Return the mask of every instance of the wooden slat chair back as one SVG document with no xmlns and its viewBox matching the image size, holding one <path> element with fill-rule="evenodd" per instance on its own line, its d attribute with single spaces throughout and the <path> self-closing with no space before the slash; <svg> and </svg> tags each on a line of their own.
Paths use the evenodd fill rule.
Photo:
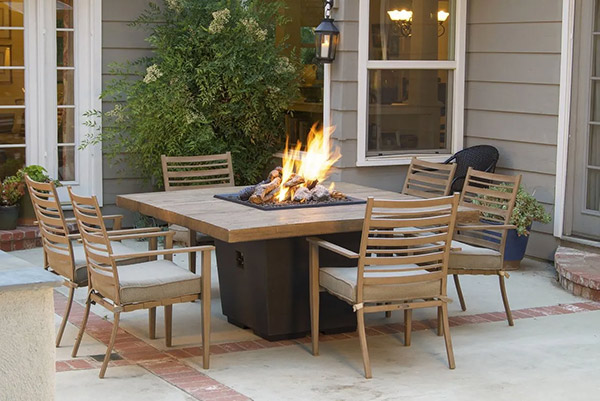
<svg viewBox="0 0 600 401">
<path fill-rule="evenodd" d="M 473 275 L 498 275 L 502 298 L 508 322 L 510 326 L 514 325 L 505 286 L 505 277 L 509 276 L 504 270 L 504 258 L 506 239 L 509 229 L 515 228 L 510 222 L 521 180 L 521 175 L 513 176 L 479 171 L 469 167 L 461 194 L 460 205 L 479 210 L 480 215 L 479 224 L 461 225 L 456 227 L 453 247 L 457 249 L 451 252 L 448 273 L 453 275 L 456 288 L 462 310 L 467 310 L 458 275 L 464 274 Z"/>
<path fill-rule="evenodd" d="M 94 288 L 104 296 L 112 300 L 117 304 L 120 303 L 119 296 L 119 284 L 118 273 L 115 260 L 111 259 L 110 256 L 113 252 L 102 215 L 95 197 L 85 197 L 76 195 L 70 191 L 75 217 L 77 221 L 87 260 L 89 285 Z"/>
<path fill-rule="evenodd" d="M 413 157 L 410 164 L 402 192 L 404 194 L 416 196 L 422 198 L 431 198 L 449 195 L 452 181 L 456 168 L 456 164 L 441 164 L 424 161 Z"/>
<path fill-rule="evenodd" d="M 164 306 L 166 342 L 167 347 L 171 347 L 172 333 L 172 305 L 176 303 L 187 303 L 202 298 L 202 322 L 203 368 L 209 368 L 210 342 L 210 312 L 211 254 L 214 246 L 203 246 L 172 249 L 174 231 L 159 231 L 129 235 L 109 235 L 107 231 L 99 205 L 95 196 L 89 197 L 76 195 L 69 186 L 68 190 L 72 201 L 74 214 L 79 228 L 87 261 L 89 289 L 84 317 L 71 356 L 76 356 L 87 322 L 91 303 L 96 303 L 113 312 L 114 316 L 113 328 L 99 376 L 104 377 L 116 338 L 121 313 L 141 309 L 150 309 L 150 337 L 154 339 L 155 307 Z M 127 254 L 114 254 L 111 241 L 118 240 L 143 238 L 154 239 L 165 236 L 165 249 L 138 252 L 133 250 Z M 178 266 L 171 261 L 174 253 L 200 252 L 202 261 L 202 274 L 198 275 Z M 149 261 L 122 266 L 117 263 L 118 260 L 131 260 L 135 258 L 145 258 Z M 164 255 L 164 259 L 156 259 L 160 255 Z"/>
<path fill-rule="evenodd" d="M 460 200 L 460 205 L 476 209 L 480 211 L 480 221 L 485 224 L 509 225 L 521 179 L 521 175 L 515 176 L 483 172 L 469 168 L 465 180 Z M 496 250 L 503 254 L 508 230 L 502 228 L 497 230 L 490 229 L 482 230 L 464 230 L 455 234 L 454 239 L 458 241 L 472 245 Z"/>
<path fill-rule="evenodd" d="M 165 191 L 192 189 L 202 187 L 235 186 L 234 179 L 231 156 L 230 151 L 222 154 L 199 156 L 168 157 L 162 154 L 161 158 Z"/>
<path fill-rule="evenodd" d="M 441 318 L 450 368 L 455 368 L 448 323 L 446 290 L 447 270 L 451 241 L 456 219 L 459 198 L 457 194 L 452 196 L 420 200 L 378 200 L 368 197 L 359 253 L 355 253 L 318 238 L 310 238 L 311 309 L 313 353 L 318 355 L 318 293 L 320 287 L 351 304 L 357 313 L 358 329 L 366 378 L 372 377 L 366 341 L 364 314 L 384 311 L 405 310 L 405 331 L 406 345 L 410 345 L 411 309 L 436 307 Z M 318 260 L 318 247 L 324 248 L 350 258 L 357 259 L 357 268 L 320 267 Z"/>
<path fill-rule="evenodd" d="M 45 267 L 51 269 L 62 276 L 73 282 L 76 282 L 73 249 L 67 226 L 54 183 L 44 183 L 33 181 L 27 175 L 25 179 L 30 196 L 40 231 L 45 258 Z"/>
</svg>

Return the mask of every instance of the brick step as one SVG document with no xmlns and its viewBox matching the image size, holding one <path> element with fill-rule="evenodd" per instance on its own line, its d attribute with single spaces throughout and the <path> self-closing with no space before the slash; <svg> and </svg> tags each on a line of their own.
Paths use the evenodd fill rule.
<svg viewBox="0 0 600 401">
<path fill-rule="evenodd" d="M 560 246 L 555 253 L 555 266 L 561 286 L 575 295 L 596 301 L 600 301 L 600 252 L 593 252 Z"/>
<path fill-rule="evenodd" d="M 13 230 L 0 230 L 0 250 L 7 252 L 26 249 L 29 249 L 42 246 L 42 244 L 39 227 L 37 226 L 17 226 L 17 228 Z M 76 224 L 68 224 L 68 228 L 71 233 L 78 232 Z"/>
</svg>

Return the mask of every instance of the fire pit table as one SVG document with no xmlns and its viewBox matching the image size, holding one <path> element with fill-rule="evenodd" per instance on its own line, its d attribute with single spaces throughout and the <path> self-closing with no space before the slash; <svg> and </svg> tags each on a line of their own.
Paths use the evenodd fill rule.
<svg viewBox="0 0 600 401">
<path fill-rule="evenodd" d="M 303 336 L 310 331 L 308 287 L 308 245 L 305 237 L 318 236 L 354 250 L 358 251 L 365 209 L 365 204 L 351 203 L 325 207 L 262 210 L 215 197 L 219 195 L 236 192 L 245 187 L 223 188 L 217 188 L 121 195 L 116 198 L 118 206 L 201 232 L 215 238 L 217 263 L 221 298 L 223 312 L 231 323 L 250 328 L 259 336 L 272 341 Z M 355 330 L 355 315 L 349 305 L 326 293 L 321 293 L 321 330 L 332 333 Z M 353 198 L 365 200 L 369 196 L 387 199 L 416 199 L 410 196 L 358 185 L 339 182 L 335 188 Z M 321 249 L 322 264 L 333 266 L 348 266 L 353 262 Z M 460 207 L 457 222 L 466 223 L 478 222 L 478 210 Z"/>
</svg>

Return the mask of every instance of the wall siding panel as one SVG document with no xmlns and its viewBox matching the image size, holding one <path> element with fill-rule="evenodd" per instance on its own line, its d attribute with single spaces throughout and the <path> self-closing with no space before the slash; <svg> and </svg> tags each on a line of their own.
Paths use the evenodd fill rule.
<svg viewBox="0 0 600 401">
<path fill-rule="evenodd" d="M 524 187 L 536 196 L 548 211 L 553 211 L 554 203 L 560 62 L 562 0 L 469 0 L 468 5 L 466 95 L 465 106 L 465 146 L 488 144 L 499 148 L 500 156 L 497 172 L 507 174 L 522 174 Z M 531 256 L 547 259 L 552 259 L 557 242 L 552 235 L 552 224 L 534 224 L 527 252 Z"/>
</svg>

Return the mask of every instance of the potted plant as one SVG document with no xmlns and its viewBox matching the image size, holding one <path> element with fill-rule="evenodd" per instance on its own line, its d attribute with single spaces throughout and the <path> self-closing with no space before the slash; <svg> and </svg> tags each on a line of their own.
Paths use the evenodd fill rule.
<svg viewBox="0 0 600 401">
<path fill-rule="evenodd" d="M 46 169 L 39 165 L 30 165 L 25 167 L 24 167 L 17 171 L 16 176 L 24 185 L 25 183 L 25 174 L 34 181 L 41 182 L 54 182 L 57 186 L 61 185 L 59 181 L 51 179 L 48 175 Z M 34 225 L 36 218 L 29 192 L 25 190 L 25 195 L 21 198 L 20 203 L 18 221 L 18 225 Z"/>
<path fill-rule="evenodd" d="M 16 175 L 8 177 L 2 182 L 0 192 L 0 230 L 11 230 L 16 228 L 18 216 L 18 203 L 25 193 L 25 184 Z"/>
<path fill-rule="evenodd" d="M 517 193 L 515 205 L 511 217 L 510 223 L 516 226 L 516 229 L 509 230 L 507 234 L 504 259 L 506 267 L 513 268 L 518 268 L 525 254 L 531 229 L 533 222 L 549 223 L 552 220 L 550 214 L 546 212 L 543 206 L 534 196 L 530 194 L 520 185 Z"/>
</svg>

